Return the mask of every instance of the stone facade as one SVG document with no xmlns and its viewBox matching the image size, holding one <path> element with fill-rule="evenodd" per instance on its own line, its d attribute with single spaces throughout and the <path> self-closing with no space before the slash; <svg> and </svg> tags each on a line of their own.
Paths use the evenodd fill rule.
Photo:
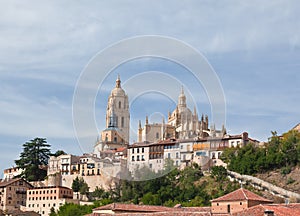
<svg viewBox="0 0 300 216">
<path fill-rule="evenodd" d="M 26 205 L 26 192 L 29 188 L 30 189 L 34 187 L 29 183 L 23 179 L 11 179 L 9 180 L 5 180 L 1 182 L 0 183 L 0 210 L 4 211 L 8 210 L 14 210 L 19 209 L 21 205 Z"/>
</svg>

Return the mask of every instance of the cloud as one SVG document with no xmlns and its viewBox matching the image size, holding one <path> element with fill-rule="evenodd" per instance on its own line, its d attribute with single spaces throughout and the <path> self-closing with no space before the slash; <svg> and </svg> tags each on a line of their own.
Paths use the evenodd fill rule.
<svg viewBox="0 0 300 216">
<path fill-rule="evenodd" d="M 265 139 L 270 130 L 277 129 L 283 131 L 296 124 L 300 116 L 298 109 L 299 79 L 300 26 L 299 17 L 300 3 L 292 1 L 184 1 L 139 1 L 133 0 L 115 1 L 102 1 L 77 2 L 69 1 L 10 1 L 2 2 L 0 9 L 0 108 L 0 132 L 2 136 L 0 144 L 20 142 L 20 137 L 25 139 L 41 135 L 60 143 L 68 141 L 68 146 L 72 146 L 74 135 L 72 117 L 72 98 L 76 82 L 81 72 L 92 57 L 101 50 L 114 43 L 125 38 L 147 34 L 173 37 L 188 43 L 207 57 L 219 76 L 225 92 L 228 115 L 228 129 L 236 133 L 242 130 L 249 130 L 254 137 Z M 129 67 L 122 65 L 112 73 L 113 79 L 109 77 L 103 84 L 96 98 L 96 120 L 100 131 L 104 125 L 101 121 L 104 117 L 107 97 L 114 84 L 116 74 L 120 72 L 125 81 L 139 70 L 167 71 L 178 79 L 186 82 L 187 90 L 198 104 L 200 113 L 204 110 L 209 112 L 209 103 L 207 97 L 200 84 L 186 78 L 186 74 L 164 61 L 158 62 L 152 59 L 140 62 L 134 61 Z M 138 85 L 125 86 L 130 98 Z M 142 106 L 136 109 L 136 118 L 146 114 Z M 172 97 L 177 100 L 179 89 L 174 86 Z M 173 86 L 157 79 L 155 83 L 169 87 Z M 92 87 L 87 83 L 86 88 Z M 11 137 L 8 142 L 6 136 Z"/>
</svg>

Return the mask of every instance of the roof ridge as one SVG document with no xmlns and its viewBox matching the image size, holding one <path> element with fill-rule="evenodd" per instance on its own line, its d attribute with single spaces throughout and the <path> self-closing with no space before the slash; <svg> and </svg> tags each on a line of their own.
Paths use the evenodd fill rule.
<svg viewBox="0 0 300 216">
<path fill-rule="evenodd" d="M 249 200 L 248 196 L 245 194 L 247 193 L 245 193 L 243 188 L 241 188 L 242 192 L 244 195 L 247 201 L 248 200 Z"/>
</svg>

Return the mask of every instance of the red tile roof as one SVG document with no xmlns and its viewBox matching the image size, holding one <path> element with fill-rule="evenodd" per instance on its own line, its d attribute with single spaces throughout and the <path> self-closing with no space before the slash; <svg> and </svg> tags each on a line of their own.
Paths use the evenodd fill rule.
<svg viewBox="0 0 300 216">
<path fill-rule="evenodd" d="M 243 188 L 241 188 L 228 194 L 223 196 L 216 199 L 213 199 L 212 202 L 233 201 L 246 200 L 251 200 L 265 202 L 272 203 L 272 201 L 259 196 L 252 192 Z"/>
<path fill-rule="evenodd" d="M 110 204 L 93 209 L 93 210 L 95 216 L 96 215 L 101 213 L 99 213 L 94 212 L 94 211 L 101 210 L 110 210 L 114 211 L 117 216 L 119 211 L 120 213 L 118 214 L 123 215 L 150 215 L 148 214 L 155 215 L 197 215 L 206 216 L 211 215 L 211 208 L 209 207 L 171 207 L 159 206 L 143 205 L 125 204 L 117 203 L 113 203 L 111 204 Z"/>
<path fill-rule="evenodd" d="M 231 215 L 236 216 L 241 216 L 245 215 L 250 216 L 264 216 L 264 213 L 266 210 L 273 211 L 275 216 L 295 216 L 300 215 L 300 204 L 298 203 L 294 204 L 287 204 L 289 205 L 281 204 L 267 204 L 269 205 L 263 204 L 257 205 L 239 212 L 234 213 Z"/>
<path fill-rule="evenodd" d="M 123 211 L 127 211 L 146 212 L 155 212 L 172 211 L 177 210 L 182 211 L 182 209 L 180 208 L 174 208 L 162 206 L 141 205 L 129 204 L 117 203 L 113 203 L 111 204 L 110 204 L 93 209 L 94 210 L 104 210 Z"/>
<path fill-rule="evenodd" d="M 0 187 L 5 187 L 12 184 L 13 183 L 18 181 L 22 181 L 26 183 L 31 187 L 33 187 L 30 183 L 25 180 L 21 178 L 14 178 L 16 179 L 12 179 L 6 180 L 6 179 L 1 182 L 0 183 Z"/>
</svg>

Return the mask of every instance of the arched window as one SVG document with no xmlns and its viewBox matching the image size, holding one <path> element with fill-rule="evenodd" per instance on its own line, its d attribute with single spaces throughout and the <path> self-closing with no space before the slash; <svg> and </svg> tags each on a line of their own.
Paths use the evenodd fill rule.
<svg viewBox="0 0 300 216">
<path fill-rule="evenodd" d="M 117 137 L 114 137 L 114 142 L 117 142 Z"/>
<path fill-rule="evenodd" d="M 119 109 L 121 109 L 121 101 L 119 101 Z"/>
<path fill-rule="evenodd" d="M 160 138 L 159 137 L 159 133 L 157 131 L 156 135 L 156 139 Z"/>
<path fill-rule="evenodd" d="M 124 125 L 124 117 L 122 115 L 121 120 L 121 126 L 123 129 Z"/>
</svg>

